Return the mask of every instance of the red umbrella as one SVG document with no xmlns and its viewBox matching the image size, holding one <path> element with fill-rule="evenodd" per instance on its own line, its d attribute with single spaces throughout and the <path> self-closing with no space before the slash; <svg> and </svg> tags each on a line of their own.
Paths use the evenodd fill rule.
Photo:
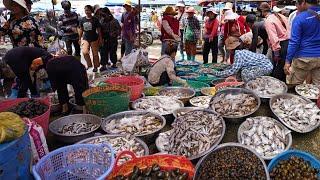
<svg viewBox="0 0 320 180">
<path fill-rule="evenodd" d="M 214 0 L 199 0 L 198 3 L 199 6 L 206 6 L 211 3 L 216 1 Z"/>
</svg>

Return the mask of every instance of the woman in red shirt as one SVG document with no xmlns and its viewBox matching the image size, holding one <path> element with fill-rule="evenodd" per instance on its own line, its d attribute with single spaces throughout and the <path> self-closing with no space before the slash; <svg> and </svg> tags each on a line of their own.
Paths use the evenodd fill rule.
<svg viewBox="0 0 320 180">
<path fill-rule="evenodd" d="M 218 32 L 219 22 L 216 17 L 217 17 L 218 13 L 213 8 L 209 8 L 206 13 L 206 16 L 209 18 L 205 21 L 204 34 L 204 39 L 203 58 L 204 64 L 208 63 L 208 56 L 210 52 L 211 49 L 212 51 L 212 63 L 217 63 L 218 47 Z"/>
<path fill-rule="evenodd" d="M 245 20 L 243 16 L 240 16 L 232 11 L 233 10 L 229 10 L 225 12 L 225 20 L 226 22 L 224 26 L 224 36 L 225 40 L 230 36 L 238 38 L 240 38 L 240 36 L 250 31 L 250 30 L 249 26 L 245 23 Z M 233 64 L 234 60 L 234 50 L 229 50 L 230 52 L 230 63 Z"/>
</svg>

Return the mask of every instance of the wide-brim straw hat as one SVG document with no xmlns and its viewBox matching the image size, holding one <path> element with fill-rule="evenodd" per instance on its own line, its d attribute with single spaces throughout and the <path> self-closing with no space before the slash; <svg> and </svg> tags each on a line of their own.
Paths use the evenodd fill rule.
<svg viewBox="0 0 320 180">
<path fill-rule="evenodd" d="M 173 15 L 174 16 L 178 14 L 178 12 L 176 12 L 176 10 L 171 6 L 167 6 L 163 14 L 166 15 Z"/>
<path fill-rule="evenodd" d="M 228 2 L 224 5 L 226 6 L 222 9 L 225 10 L 232 10 L 233 6 L 233 4 L 229 2 Z"/>
<path fill-rule="evenodd" d="M 130 0 L 128 0 L 124 2 L 123 7 L 125 6 L 129 6 L 132 7 L 132 4 Z"/>
<path fill-rule="evenodd" d="M 3 0 L 3 3 L 6 8 L 10 10 L 11 9 L 13 8 L 11 8 L 12 4 L 11 2 L 15 2 L 25 9 L 28 13 L 29 11 L 29 10 L 25 1 L 26 0 Z"/>
<path fill-rule="evenodd" d="M 236 12 L 235 14 L 232 10 L 227 10 L 225 13 L 225 19 L 228 20 L 234 20 L 239 18 L 239 16 Z"/>
<path fill-rule="evenodd" d="M 283 9 L 284 8 L 279 8 L 276 6 L 273 7 L 273 12 L 278 13 L 282 11 Z"/>
<path fill-rule="evenodd" d="M 239 38 L 230 36 L 230 37 L 227 38 L 225 42 L 225 45 L 227 50 L 231 50 L 235 49 L 240 45 L 241 45 L 240 39 Z"/>
<path fill-rule="evenodd" d="M 217 15 L 219 14 L 216 9 L 215 9 L 211 7 L 212 8 L 207 9 L 206 12 L 207 13 L 211 12 Z"/>
</svg>

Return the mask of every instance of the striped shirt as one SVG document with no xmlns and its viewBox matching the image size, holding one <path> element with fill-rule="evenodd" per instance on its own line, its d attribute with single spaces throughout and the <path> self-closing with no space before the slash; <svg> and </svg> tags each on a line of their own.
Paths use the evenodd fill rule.
<svg viewBox="0 0 320 180">
<path fill-rule="evenodd" d="M 231 68 L 223 71 L 215 71 L 212 73 L 216 76 L 221 77 L 227 77 L 233 75 L 237 73 L 242 69 L 244 68 L 255 67 L 259 67 L 267 71 L 272 71 L 273 67 L 272 63 L 265 55 L 251 52 L 252 51 L 244 50 L 236 50 L 235 53 L 235 61 Z"/>
<path fill-rule="evenodd" d="M 79 25 L 79 21 L 77 13 L 73 12 L 71 12 L 67 14 L 66 13 L 62 14 L 59 18 L 59 27 L 58 25 L 59 31 L 62 31 L 62 34 L 63 38 L 71 40 L 75 40 L 78 39 L 78 33 L 76 29 L 77 29 Z"/>
</svg>

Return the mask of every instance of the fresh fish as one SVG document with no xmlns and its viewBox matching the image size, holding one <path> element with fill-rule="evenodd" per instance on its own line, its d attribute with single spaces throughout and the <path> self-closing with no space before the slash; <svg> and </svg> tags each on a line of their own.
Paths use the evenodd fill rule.
<svg viewBox="0 0 320 180">
<path fill-rule="evenodd" d="M 204 108 L 208 108 L 210 104 L 210 102 L 212 98 L 211 96 L 199 96 L 195 97 L 191 99 L 190 100 L 190 104 L 197 107 Z"/>
<path fill-rule="evenodd" d="M 67 124 L 62 127 L 62 128 L 58 130 L 58 133 L 65 135 L 77 135 L 93 131 L 94 130 L 99 127 L 99 125 L 88 122 L 75 122 L 73 123 Z"/>
<path fill-rule="evenodd" d="M 319 86 L 311 84 L 303 84 L 296 86 L 296 92 L 300 95 L 309 99 L 316 99 L 318 98 L 320 93 Z"/>
<path fill-rule="evenodd" d="M 259 97 L 272 97 L 272 96 L 280 94 L 285 93 L 287 88 L 285 86 L 282 82 L 275 78 L 267 76 L 262 76 L 250 81 L 246 84 L 246 88 L 251 90 L 255 92 Z"/>
<path fill-rule="evenodd" d="M 287 135 L 291 132 L 276 122 L 277 121 L 269 117 L 265 117 L 259 116 L 260 117 L 248 118 L 240 127 L 240 131 L 239 138 L 239 142 L 254 149 L 262 156 L 267 157 L 272 157 L 284 151 L 288 144 Z M 283 133 L 285 135 L 283 138 Z M 253 122 L 253 124 L 250 123 Z"/>
</svg>

